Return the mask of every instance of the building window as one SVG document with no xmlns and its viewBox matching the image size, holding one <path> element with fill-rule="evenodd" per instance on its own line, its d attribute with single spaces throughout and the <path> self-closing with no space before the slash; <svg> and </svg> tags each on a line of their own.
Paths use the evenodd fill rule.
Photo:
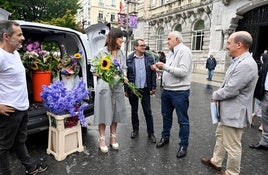
<svg viewBox="0 0 268 175">
<path fill-rule="evenodd" d="M 103 20 L 103 12 L 99 12 L 98 16 L 98 20 Z"/>
<path fill-rule="evenodd" d="M 98 5 L 101 7 L 105 6 L 104 5 L 103 0 L 99 0 Z"/>
<path fill-rule="evenodd" d="M 161 6 L 165 4 L 165 0 L 160 0 L 160 4 Z"/>
<path fill-rule="evenodd" d="M 151 3 L 151 7 L 155 7 L 156 5 L 156 0 L 152 0 Z"/>
<path fill-rule="evenodd" d="M 175 31 L 181 32 L 182 30 L 181 24 L 177 24 L 174 28 L 174 32 Z"/>
<path fill-rule="evenodd" d="M 115 20 L 115 14 L 111 14 L 111 22 L 114 22 Z"/>
<path fill-rule="evenodd" d="M 163 50 L 163 46 L 164 36 L 163 37 L 164 33 L 164 29 L 162 27 L 158 29 L 157 36 L 157 41 L 156 39 L 157 44 L 157 48 L 155 49 L 159 50 Z"/>
<path fill-rule="evenodd" d="M 111 5 L 112 7 L 116 7 L 115 0 L 112 0 L 112 4 Z"/>
<path fill-rule="evenodd" d="M 204 21 L 202 20 L 198 20 L 200 21 L 197 21 L 194 25 L 192 37 L 192 50 L 202 50 L 203 46 L 204 32 Z"/>
</svg>

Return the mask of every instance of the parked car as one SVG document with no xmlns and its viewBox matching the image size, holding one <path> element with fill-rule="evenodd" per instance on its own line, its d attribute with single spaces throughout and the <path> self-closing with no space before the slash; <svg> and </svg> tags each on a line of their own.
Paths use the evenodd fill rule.
<svg viewBox="0 0 268 175">
<path fill-rule="evenodd" d="M 87 30 L 87 34 L 82 33 L 68 28 L 25 21 L 21 21 L 17 21 L 20 25 L 25 38 L 25 42 L 33 41 L 37 41 L 41 43 L 41 46 L 44 42 L 46 45 L 52 43 L 54 48 L 58 46 L 59 54 L 63 54 L 61 49 L 63 45 L 68 55 L 69 54 L 73 54 L 78 51 L 82 51 L 82 55 L 81 66 L 80 70 L 79 77 L 82 77 L 88 88 L 92 89 L 94 85 L 93 77 L 89 70 L 90 66 L 88 63 L 90 59 L 95 55 L 96 49 L 96 45 L 101 45 L 98 43 L 104 43 L 107 34 L 109 29 L 105 24 L 99 24 L 91 27 Z M 49 124 L 48 122 L 48 118 L 46 114 L 46 110 L 40 102 L 35 102 L 33 99 L 33 90 L 31 84 L 31 78 L 30 74 L 27 74 L 27 82 L 29 95 L 30 105 L 29 112 L 28 133 L 30 134 L 42 131 L 48 129 Z M 86 101 L 89 105 L 88 107 L 84 112 L 87 117 L 93 114 L 94 110 L 94 88 Z M 59 75 L 56 79 L 61 79 Z"/>
</svg>

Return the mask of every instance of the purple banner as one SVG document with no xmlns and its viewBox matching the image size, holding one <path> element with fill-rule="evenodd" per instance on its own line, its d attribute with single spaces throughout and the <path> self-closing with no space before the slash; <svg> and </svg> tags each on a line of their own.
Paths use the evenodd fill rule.
<svg viewBox="0 0 268 175">
<path fill-rule="evenodd" d="M 136 15 L 129 15 L 129 27 L 133 28 L 137 28 L 138 18 Z"/>
<path fill-rule="evenodd" d="M 123 13 L 118 13 L 118 23 L 120 27 L 126 28 L 127 19 L 127 15 Z"/>
<path fill-rule="evenodd" d="M 122 13 L 118 13 L 118 23 L 120 27 L 126 28 L 127 22 L 127 14 Z M 129 15 L 128 26 L 131 28 L 137 28 L 138 18 L 136 15 Z"/>
</svg>

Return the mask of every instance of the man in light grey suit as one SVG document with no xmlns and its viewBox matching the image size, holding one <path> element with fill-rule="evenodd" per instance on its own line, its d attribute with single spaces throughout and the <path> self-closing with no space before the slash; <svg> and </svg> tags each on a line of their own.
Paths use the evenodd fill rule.
<svg viewBox="0 0 268 175">
<path fill-rule="evenodd" d="M 256 63 L 249 52 L 249 49 L 252 43 L 252 37 L 247 31 L 239 31 L 230 35 L 227 42 L 227 49 L 229 52 L 229 56 L 233 58 L 231 64 L 226 73 L 222 87 L 213 93 L 212 98 L 215 102 L 219 103 L 220 109 L 220 121 L 218 124 L 215 135 L 216 135 L 216 144 L 215 144 L 212 158 L 201 158 L 201 162 L 206 165 L 210 166 L 219 171 L 221 170 L 222 163 L 227 152 L 228 157 L 225 171 L 218 175 L 237 175 L 240 173 L 240 169 L 242 150 L 241 143 L 242 133 L 242 129 L 252 122 L 251 113 L 252 115 L 252 107 L 253 95 L 258 76 L 258 69 Z"/>
</svg>

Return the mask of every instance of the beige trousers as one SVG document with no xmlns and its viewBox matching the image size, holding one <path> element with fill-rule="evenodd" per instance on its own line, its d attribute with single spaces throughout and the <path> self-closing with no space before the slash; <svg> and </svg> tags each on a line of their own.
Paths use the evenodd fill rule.
<svg viewBox="0 0 268 175">
<path fill-rule="evenodd" d="M 213 156 L 211 159 L 212 163 L 219 167 L 222 167 L 222 163 L 225 157 L 226 151 L 228 156 L 227 159 L 225 175 L 239 175 L 240 171 L 241 158 L 242 152 L 242 148 L 241 144 L 242 134 L 243 129 L 239 128 L 237 128 L 221 125 L 223 124 L 219 123 L 218 124 L 215 134 L 216 138 L 216 143 L 214 147 Z"/>
</svg>

